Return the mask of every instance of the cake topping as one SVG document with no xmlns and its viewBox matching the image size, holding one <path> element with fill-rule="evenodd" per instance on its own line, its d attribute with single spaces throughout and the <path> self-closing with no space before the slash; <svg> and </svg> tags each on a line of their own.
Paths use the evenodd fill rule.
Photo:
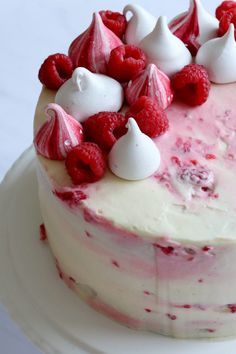
<svg viewBox="0 0 236 354">
<path fill-rule="evenodd" d="M 57 53 L 58 54 L 51 55 L 44 61 L 40 68 L 38 75 L 38 77 L 41 83 L 47 87 L 48 89 L 57 90 L 64 82 L 70 78 L 73 72 L 73 64 L 70 58 L 66 55 Z"/>
<path fill-rule="evenodd" d="M 147 60 L 145 53 L 139 48 L 133 45 L 122 45 L 112 50 L 109 60 L 108 65 L 108 74 L 112 77 L 121 82 L 126 82 L 130 80 L 140 73 L 146 66 Z"/>
<path fill-rule="evenodd" d="M 139 127 L 142 132 L 152 138 L 154 138 L 164 133 L 168 130 L 169 126 L 169 122 L 166 114 L 163 109 L 159 106 L 150 98 L 146 96 L 141 96 L 129 109 L 126 113 L 126 118 L 134 118 Z"/>
<path fill-rule="evenodd" d="M 156 172 L 160 165 L 160 154 L 158 149 L 154 142 L 146 135 L 141 132 L 136 122 L 133 118 L 129 118 L 127 125 L 129 131 L 117 141 L 114 145 L 109 155 L 109 165 L 112 172 L 117 176 L 123 179 L 130 180 L 141 180 L 149 177 L 155 172 Z"/>
<path fill-rule="evenodd" d="M 219 30 L 218 32 L 219 36 L 223 36 L 229 29 L 231 23 L 233 24 L 235 29 L 234 33 L 235 35 L 235 40 L 236 38 L 236 7 L 235 7 L 230 10 L 229 10 L 223 14 L 220 20 L 219 26 Z"/>
<path fill-rule="evenodd" d="M 146 54 L 150 63 L 154 63 L 159 69 L 169 76 L 173 75 L 180 70 L 186 65 L 191 63 L 192 57 L 189 51 L 181 40 L 172 34 L 168 26 L 166 17 L 160 17 L 158 20 L 154 30 L 141 41 L 140 46 Z"/>
<path fill-rule="evenodd" d="M 155 64 L 149 64 L 145 70 L 138 75 L 131 81 L 129 83 L 125 92 L 127 101 L 131 106 L 140 96 L 147 96 L 149 97 L 162 108 L 165 109 L 170 105 L 173 99 L 173 92 L 171 86 L 170 79 L 166 75 L 166 74 L 161 71 L 157 68 Z"/>
<path fill-rule="evenodd" d="M 231 83 L 236 81 L 236 68 L 235 64 L 236 60 L 236 45 L 234 35 L 234 26 L 232 23 L 227 33 L 223 37 L 211 40 L 205 43 L 200 49 L 196 57 L 196 62 L 199 64 L 204 65 L 208 72 L 210 80 L 215 83 L 220 84 L 224 84 Z"/>
<path fill-rule="evenodd" d="M 209 95 L 211 84 L 209 80 L 208 74 L 206 70 L 203 66 L 195 64 L 191 64 L 186 66 L 172 78 L 172 86 L 174 90 L 176 95 L 184 102 L 192 106 L 200 105 L 206 102 Z"/>
<path fill-rule="evenodd" d="M 85 121 L 88 117 L 102 111 L 112 111 L 114 112 L 119 111 L 123 103 L 123 88 L 117 81 L 107 76 L 100 74 L 95 74 L 84 68 L 81 67 L 74 70 L 72 78 L 65 83 L 58 91 L 55 98 L 56 103 L 60 104 L 64 108 L 66 112 L 74 117 L 81 122 Z"/>
<path fill-rule="evenodd" d="M 182 40 L 187 46 L 193 55 L 196 55 L 197 51 L 202 44 L 211 39 L 217 37 L 218 27 L 218 20 L 207 12 L 204 8 L 199 0 L 190 0 L 190 4 L 189 11 L 181 14 L 174 19 L 170 22 L 169 26 L 173 34 Z"/>
<path fill-rule="evenodd" d="M 192 185 L 196 190 L 200 188 L 202 192 L 206 193 L 207 192 L 212 191 L 214 190 L 215 182 L 215 177 L 212 171 L 208 168 L 206 166 L 196 165 L 186 163 L 179 167 L 178 166 L 177 177 L 181 182 L 182 182 L 186 184 Z"/>
<path fill-rule="evenodd" d="M 124 34 L 126 30 L 127 25 L 127 21 L 124 15 L 123 15 L 118 12 L 113 12 L 108 10 L 106 11 L 100 11 L 99 13 L 105 26 L 107 27 L 113 32 L 120 38 L 122 39 Z"/>
<path fill-rule="evenodd" d="M 92 22 L 89 28 L 74 40 L 70 46 L 69 51 L 69 55 L 72 60 L 75 67 L 84 67 L 95 73 L 106 73 L 106 65 L 108 61 L 110 54 L 111 50 L 118 46 L 122 44 L 122 41 L 108 28 L 104 24 L 99 13 L 94 13 Z"/>
<path fill-rule="evenodd" d="M 106 164 L 105 159 L 102 152 L 98 146 L 94 143 L 84 142 L 78 146 L 74 147 L 68 154 L 65 161 L 66 168 L 74 184 L 76 185 L 84 183 L 92 183 L 102 178 L 105 172 L 106 168 Z"/>
<path fill-rule="evenodd" d="M 109 151 L 112 147 L 118 138 L 125 134 L 127 130 L 125 126 L 127 122 L 127 120 L 124 115 L 120 113 L 110 112 L 101 112 L 90 117 L 85 121 L 84 125 L 84 129 L 85 135 L 87 140 L 92 141 L 98 144 L 103 150 Z"/>
<path fill-rule="evenodd" d="M 219 21 L 225 13 L 229 10 L 234 9 L 232 8 L 236 8 L 236 2 L 234 1 L 223 1 L 220 6 L 217 7 L 216 12 L 216 17 Z"/>
<path fill-rule="evenodd" d="M 125 35 L 125 37 L 126 43 L 130 44 L 139 45 L 140 41 L 154 29 L 156 22 L 156 18 L 143 8 L 139 5 L 129 4 L 124 8 L 123 12 L 125 16 L 126 16 L 128 12 L 132 12 L 132 16 L 128 23 L 127 29 Z"/>
<path fill-rule="evenodd" d="M 69 151 L 75 146 L 79 144 L 83 141 L 83 133 L 81 124 L 72 117 L 65 112 L 59 105 L 53 103 L 49 103 L 45 109 L 45 113 L 47 117 L 47 121 L 43 124 L 37 133 L 34 139 L 34 143 L 37 153 L 49 159 L 56 160 L 61 160 L 65 159 Z"/>
</svg>

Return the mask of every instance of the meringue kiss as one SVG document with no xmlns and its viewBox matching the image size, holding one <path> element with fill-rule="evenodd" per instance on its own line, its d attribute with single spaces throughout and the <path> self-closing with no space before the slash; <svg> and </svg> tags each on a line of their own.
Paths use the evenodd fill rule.
<svg viewBox="0 0 236 354">
<path fill-rule="evenodd" d="M 143 49 L 147 56 L 150 63 L 154 63 L 157 67 L 167 75 L 171 76 L 182 69 L 186 65 L 190 64 L 192 60 L 192 57 L 189 51 L 181 40 L 172 34 L 168 26 L 166 17 L 162 16 L 158 19 L 156 26 L 153 31 L 142 40 L 139 46 Z"/>
<path fill-rule="evenodd" d="M 143 71 L 131 81 L 129 82 L 125 92 L 127 101 L 131 106 L 140 96 L 147 96 L 153 99 L 154 103 L 155 102 L 165 110 L 171 103 L 173 99 L 173 92 L 171 88 L 171 84 L 170 80 L 167 75 L 158 69 L 155 64 L 149 64 L 145 70 Z"/>
<path fill-rule="evenodd" d="M 207 12 L 199 0 L 190 0 L 190 6 L 188 11 L 179 15 L 170 22 L 169 27 L 174 35 L 181 39 L 187 46 L 193 55 L 196 55 L 197 51 L 202 44 L 211 39 L 217 37 L 217 35 L 219 24 L 218 20 Z"/>
<path fill-rule="evenodd" d="M 134 4 L 130 4 L 126 6 L 125 7 L 123 11 L 124 15 L 127 16 L 127 13 L 130 12 L 132 13 L 132 16 L 128 23 L 125 35 L 125 39 L 127 44 L 133 44 L 137 46 L 144 37 L 150 33 L 154 29 L 156 22 L 157 19 L 143 8 L 139 5 Z"/>
<path fill-rule="evenodd" d="M 133 118 L 129 118 L 127 125 L 128 131 L 126 134 L 119 139 L 117 141 L 113 146 L 110 152 L 109 157 L 109 166 L 112 172 L 117 176 L 123 179 L 135 181 L 144 179 L 149 177 L 158 170 L 160 163 L 160 154 L 158 149 L 154 142 L 146 135 L 141 132 L 136 122 Z"/>
<path fill-rule="evenodd" d="M 106 65 L 109 59 L 110 54 L 111 50 L 124 43 L 110 30 L 104 25 L 99 13 L 94 13 L 92 22 L 89 28 L 74 40 L 70 46 L 69 51 L 69 55 L 75 67 L 84 67 L 95 73 L 106 73 Z"/>
<path fill-rule="evenodd" d="M 231 83 L 236 81 L 236 44 L 234 34 L 234 26 L 235 25 L 231 24 L 228 31 L 224 36 L 219 38 L 213 39 L 207 42 L 200 48 L 196 57 L 196 63 L 204 66 L 208 72 L 209 78 L 212 82 L 219 84 L 224 84 Z"/>
<path fill-rule="evenodd" d="M 41 126 L 36 135 L 34 139 L 34 143 L 37 153 L 49 159 L 54 160 L 64 160 L 70 150 L 74 147 L 80 144 L 83 140 L 83 133 L 81 124 L 72 117 L 65 112 L 60 106 L 54 103 L 51 103 L 46 106 L 45 111 L 47 117 L 47 121 Z"/>
<path fill-rule="evenodd" d="M 85 121 L 90 116 L 102 111 L 110 111 L 115 112 L 119 111 L 123 103 L 123 88 L 117 81 L 107 76 L 100 74 L 96 74 L 91 72 L 85 68 L 80 67 L 75 69 L 72 75 L 72 78 L 65 82 L 58 91 L 55 97 L 55 102 L 63 107 L 66 112 L 74 117 L 81 122 Z"/>
</svg>

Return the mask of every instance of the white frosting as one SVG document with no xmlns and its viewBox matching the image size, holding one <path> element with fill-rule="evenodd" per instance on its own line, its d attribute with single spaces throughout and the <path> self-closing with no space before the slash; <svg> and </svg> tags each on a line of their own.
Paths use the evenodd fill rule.
<svg viewBox="0 0 236 354">
<path fill-rule="evenodd" d="M 189 11 L 181 14 L 179 15 L 170 22 L 171 31 L 174 33 L 176 30 L 180 28 L 187 23 L 189 19 L 191 19 L 193 9 L 196 7 L 197 25 L 198 23 L 199 31 L 199 35 L 197 39 L 199 44 L 201 45 L 205 43 L 207 41 L 213 38 L 217 37 L 217 34 L 219 26 L 219 21 L 206 10 L 202 4 L 200 0 L 190 0 L 190 4 Z M 176 26 L 172 26 L 175 22 Z M 179 23 L 178 21 L 179 18 Z"/>
<path fill-rule="evenodd" d="M 168 26 L 166 17 L 161 16 L 158 20 L 154 30 L 141 41 L 140 46 L 145 52 L 147 56 L 150 63 L 154 63 L 159 69 L 169 76 L 171 76 L 180 70 L 186 65 L 190 64 L 192 60 L 191 54 L 182 41 L 172 34 Z"/>
<path fill-rule="evenodd" d="M 141 132 L 136 122 L 133 118 L 129 118 L 127 125 L 129 131 L 117 141 L 114 145 L 109 155 L 109 165 L 112 172 L 119 177 L 123 179 L 130 180 L 141 180 L 150 177 L 153 173 L 157 171 L 160 165 L 160 154 L 158 149 L 154 142 L 146 135 Z"/>
<path fill-rule="evenodd" d="M 112 111 L 114 112 L 119 111 L 123 103 L 123 88 L 117 81 L 107 76 L 100 74 L 96 74 L 91 72 L 85 68 L 79 67 L 74 70 L 72 78 L 65 82 L 58 91 L 55 97 L 55 102 L 65 109 L 65 111 L 81 122 L 85 121 L 90 116 L 102 111 Z"/>
<path fill-rule="evenodd" d="M 125 37 L 126 43 L 131 44 L 138 45 L 142 39 L 154 29 L 156 22 L 156 18 L 139 5 L 134 4 L 130 4 L 125 7 L 123 11 L 124 15 L 127 15 L 128 11 L 132 13 L 132 16 L 128 23 L 127 29 L 126 30 Z"/>
<path fill-rule="evenodd" d="M 196 63 L 205 66 L 208 72 L 210 80 L 215 83 L 222 84 L 231 83 L 236 81 L 236 44 L 234 36 L 234 26 L 232 23 L 227 33 L 222 37 L 208 41 L 200 49 L 196 57 Z"/>
</svg>

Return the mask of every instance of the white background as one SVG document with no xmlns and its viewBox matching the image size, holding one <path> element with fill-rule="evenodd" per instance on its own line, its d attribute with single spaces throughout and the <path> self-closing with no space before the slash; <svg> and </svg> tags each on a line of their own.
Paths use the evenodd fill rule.
<svg viewBox="0 0 236 354">
<path fill-rule="evenodd" d="M 32 142 L 32 129 L 34 110 L 41 87 L 37 78 L 38 70 L 42 62 L 48 55 L 59 52 L 66 53 L 69 45 L 74 38 L 88 26 L 91 20 L 92 12 L 104 9 L 121 11 L 126 2 L 122 0 L 118 1 L 110 0 L 57 0 L 2 0 L 0 4 L 0 181 L 11 165 L 17 158 Z M 8 316 L 6 310 L 0 305 L 0 354 L 40 354 L 39 350 L 30 343 Z M 136 2 L 146 7 L 149 11 L 157 16 L 166 14 L 170 19 L 177 14 L 187 9 L 189 0 L 152 0 L 148 1 L 140 0 Z M 215 0 L 202 0 L 207 8 L 213 12 L 219 1 Z"/>
</svg>

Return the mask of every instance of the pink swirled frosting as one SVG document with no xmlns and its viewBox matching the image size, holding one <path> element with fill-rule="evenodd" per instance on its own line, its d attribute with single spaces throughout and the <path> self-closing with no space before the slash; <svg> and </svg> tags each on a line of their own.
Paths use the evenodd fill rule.
<svg viewBox="0 0 236 354">
<path fill-rule="evenodd" d="M 60 106 L 54 103 L 49 103 L 45 109 L 45 113 L 47 117 L 47 121 L 41 126 L 34 138 L 34 143 L 37 153 L 49 159 L 56 160 L 64 160 L 68 152 L 75 146 L 81 143 L 83 139 L 83 135 L 82 128 L 81 124 L 77 121 L 71 116 L 66 113 Z"/>
</svg>

